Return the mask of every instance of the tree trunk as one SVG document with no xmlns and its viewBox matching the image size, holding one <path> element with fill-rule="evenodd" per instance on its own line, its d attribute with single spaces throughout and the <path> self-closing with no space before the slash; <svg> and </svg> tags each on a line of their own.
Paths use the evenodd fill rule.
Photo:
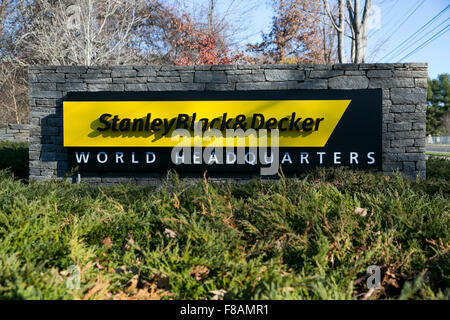
<svg viewBox="0 0 450 320">
<path fill-rule="evenodd" d="M 338 55 L 339 63 L 346 63 L 345 50 L 344 39 L 345 41 L 345 15 L 344 8 L 345 4 L 344 1 L 346 0 L 339 0 L 339 24 L 340 30 L 338 30 Z"/>
<path fill-rule="evenodd" d="M 351 63 L 355 63 L 355 54 L 356 48 L 355 44 L 356 42 L 355 37 L 355 33 L 353 29 L 353 27 L 351 27 L 352 36 L 351 41 Z"/>
<path fill-rule="evenodd" d="M 214 16 L 215 4 L 216 6 L 215 0 L 210 0 L 209 3 L 208 21 L 209 27 L 208 25 L 210 35 L 213 35 L 214 31 Z"/>
<path fill-rule="evenodd" d="M 365 54 L 367 42 L 367 26 L 369 18 L 371 4 L 372 0 L 366 0 L 365 2 L 363 14 L 362 19 L 360 17 L 360 0 L 353 0 L 353 6 L 351 0 L 347 0 L 347 5 L 349 16 L 350 23 L 351 23 L 353 32 L 352 49 L 354 45 L 354 58 L 352 52 L 352 63 L 364 63 L 365 59 Z"/>
<path fill-rule="evenodd" d="M 346 63 L 345 52 L 345 0 L 339 0 L 338 17 L 338 21 L 336 22 L 330 9 L 329 5 L 328 0 L 323 0 L 324 6 L 330 20 L 333 26 L 337 33 L 338 39 L 338 57 L 339 63 Z"/>
<path fill-rule="evenodd" d="M 356 30 L 355 33 L 355 59 L 354 63 L 361 63 L 364 59 L 363 55 L 362 40 L 361 30 Z"/>
</svg>

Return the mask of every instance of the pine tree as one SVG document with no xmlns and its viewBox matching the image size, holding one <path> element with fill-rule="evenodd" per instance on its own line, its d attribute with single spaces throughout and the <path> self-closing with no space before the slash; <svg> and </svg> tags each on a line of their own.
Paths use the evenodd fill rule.
<svg viewBox="0 0 450 320">
<path fill-rule="evenodd" d="M 428 104 L 427 113 L 427 135 L 439 135 L 443 134 L 447 131 L 443 124 L 444 116 L 446 113 L 450 112 L 449 108 L 450 106 L 450 89 L 449 74 L 440 74 L 437 79 L 428 80 L 428 91 L 427 100 Z"/>
</svg>

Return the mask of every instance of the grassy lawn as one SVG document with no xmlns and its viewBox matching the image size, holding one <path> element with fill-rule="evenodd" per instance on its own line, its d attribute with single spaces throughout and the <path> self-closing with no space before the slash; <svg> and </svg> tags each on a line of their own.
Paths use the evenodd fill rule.
<svg viewBox="0 0 450 320">
<path fill-rule="evenodd" d="M 373 264 L 382 268 L 382 287 L 367 299 L 450 299 L 450 160 L 431 158 L 427 163 L 428 181 L 411 182 L 401 178 L 339 169 L 318 170 L 295 178 L 266 182 L 254 181 L 246 185 L 230 184 L 214 184 L 207 180 L 196 183 L 189 183 L 172 174 L 160 188 L 125 185 L 107 188 L 57 181 L 28 183 L 20 180 L 26 167 L 26 146 L 2 148 L 1 168 L 12 167 L 12 171 L 0 170 L 0 299 L 218 299 L 362 299 L 368 290 L 366 286 L 366 268 Z M 72 277 L 69 271 L 78 268 L 81 274 L 80 286 L 68 289 L 66 280 Z"/>
<path fill-rule="evenodd" d="M 430 152 L 426 152 L 426 155 L 436 156 L 443 157 L 450 157 L 450 154 L 446 153 Z"/>
</svg>

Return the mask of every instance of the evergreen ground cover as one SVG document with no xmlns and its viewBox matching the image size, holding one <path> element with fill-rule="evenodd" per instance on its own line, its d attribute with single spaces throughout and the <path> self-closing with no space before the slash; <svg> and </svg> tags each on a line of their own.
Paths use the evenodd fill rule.
<svg viewBox="0 0 450 320">
<path fill-rule="evenodd" d="M 26 182 L 27 162 L 26 145 L 3 144 L 0 148 L 0 222 L 0 299 L 364 299 L 450 299 L 450 200 L 450 161 L 433 157 L 427 161 L 427 181 L 409 181 L 396 174 L 392 176 L 341 169 L 320 169 L 292 178 L 283 178 L 269 182 L 253 181 L 247 184 L 215 183 L 205 178 L 193 183 L 171 173 L 164 184 L 159 187 L 124 185 L 113 187 L 98 187 L 64 181 Z M 366 271 L 371 264 L 381 267 L 382 288 L 367 296 Z M 80 275 L 79 287 L 73 276 L 78 271 Z"/>
</svg>

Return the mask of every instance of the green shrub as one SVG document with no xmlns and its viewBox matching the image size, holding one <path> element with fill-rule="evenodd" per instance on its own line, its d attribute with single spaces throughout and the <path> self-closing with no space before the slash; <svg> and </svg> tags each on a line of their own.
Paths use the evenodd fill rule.
<svg viewBox="0 0 450 320">
<path fill-rule="evenodd" d="M 246 185 L 215 183 L 207 180 L 193 184 L 171 175 L 160 188 L 123 185 L 108 188 L 54 181 L 25 184 L 12 178 L 10 173 L 0 171 L 0 286 L 0 299 L 123 299 L 140 298 L 171 299 L 209 299 L 223 295 L 225 299 L 361 299 L 368 290 L 365 285 L 367 266 L 377 265 L 382 268 L 382 289 L 375 292 L 369 299 L 403 298 L 416 299 L 450 299 L 450 237 L 449 196 L 442 181 L 431 174 L 430 182 L 410 182 L 399 177 L 336 169 L 314 171 L 296 178 L 265 182 L 254 181 Z M 81 270 L 81 286 L 77 289 L 67 289 L 67 271 L 73 264 Z M 447 171 L 437 174 L 444 177 Z"/>
<path fill-rule="evenodd" d="M 431 156 L 427 161 L 427 177 L 430 179 L 435 179 L 450 180 L 450 160 L 443 158 Z"/>
<path fill-rule="evenodd" d="M 28 157 L 28 144 L 26 143 L 4 142 L 0 142 L 0 170 L 7 169 L 11 171 L 17 178 L 22 179 L 28 179 Z"/>
</svg>

